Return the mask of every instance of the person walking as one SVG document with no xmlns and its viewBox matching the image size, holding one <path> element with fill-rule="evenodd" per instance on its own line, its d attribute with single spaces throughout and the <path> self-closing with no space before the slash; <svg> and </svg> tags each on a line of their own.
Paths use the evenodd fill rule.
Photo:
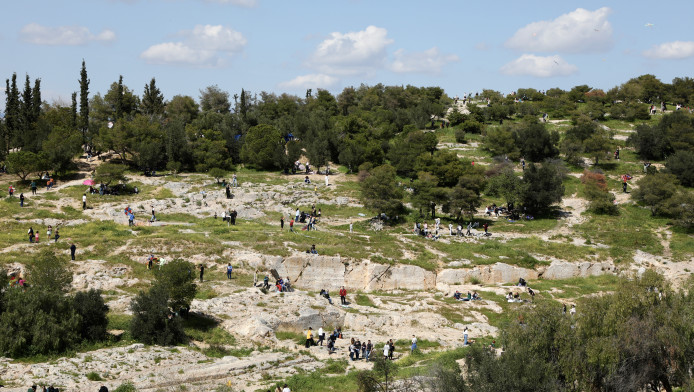
<svg viewBox="0 0 694 392">
<path fill-rule="evenodd" d="M 75 260 L 76 246 L 73 241 L 70 247 L 71 259 L 73 261 Z"/>
<path fill-rule="evenodd" d="M 340 297 L 341 301 L 341 305 L 346 305 L 346 296 L 347 292 L 344 286 L 342 286 L 339 292 Z"/>
<path fill-rule="evenodd" d="M 59 233 L 59 229 L 60 228 L 56 227 L 55 232 L 55 242 L 56 244 L 60 236 Z"/>
<path fill-rule="evenodd" d="M 33 227 L 30 227 L 27 234 L 28 234 L 29 239 L 30 243 L 33 243 L 34 241 L 34 234 Z"/>
<path fill-rule="evenodd" d="M 464 342 L 464 346 L 467 346 L 468 344 L 468 329 L 469 328 L 465 327 L 463 332 Z"/>
<path fill-rule="evenodd" d="M 284 226 L 284 216 L 281 216 L 280 221 L 281 230 L 283 230 Z"/>
<path fill-rule="evenodd" d="M 30 187 L 31 187 L 32 195 L 36 195 L 37 191 L 37 186 L 35 181 L 32 181 Z"/>
<path fill-rule="evenodd" d="M 293 232 L 293 228 L 295 220 L 292 218 L 289 223 L 289 231 L 292 232 Z"/>
<path fill-rule="evenodd" d="M 203 282 L 204 272 L 205 267 L 202 263 L 200 266 L 200 272 L 199 279 L 200 277 L 200 282 Z"/>
<path fill-rule="evenodd" d="M 150 222 L 152 222 L 152 223 L 156 221 L 156 218 L 154 206 L 151 206 L 151 218 Z"/>
<path fill-rule="evenodd" d="M 318 340 L 317 345 L 320 344 L 320 346 L 323 346 L 323 344 L 325 337 L 325 333 L 322 327 L 320 327 L 318 333 Z"/>
<path fill-rule="evenodd" d="M 229 262 L 226 271 L 228 281 L 229 279 L 230 281 L 232 274 L 233 268 L 231 264 Z"/>
<path fill-rule="evenodd" d="M 23 194 L 24 193 L 20 193 L 19 200 L 20 198 L 20 207 L 23 207 L 25 198 Z"/>
</svg>

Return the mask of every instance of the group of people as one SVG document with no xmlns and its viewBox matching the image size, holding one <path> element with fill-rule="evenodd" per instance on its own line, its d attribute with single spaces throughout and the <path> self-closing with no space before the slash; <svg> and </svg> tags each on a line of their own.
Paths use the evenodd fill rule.
<svg viewBox="0 0 694 392">
<path fill-rule="evenodd" d="M 53 235 L 53 229 L 52 225 L 48 225 L 47 230 L 47 240 L 54 239 L 56 243 L 60 237 L 59 232 L 59 228 L 57 227 L 55 228 L 55 232 Z M 34 231 L 32 226 L 27 231 L 28 238 L 30 243 L 38 243 L 40 239 L 40 235 L 38 231 Z"/>
<path fill-rule="evenodd" d="M 316 225 L 320 218 L 322 213 L 320 208 L 316 210 L 315 204 L 313 205 L 309 213 L 302 211 L 297 206 L 294 216 L 290 218 L 289 224 L 289 228 L 290 232 L 294 232 L 294 225 L 297 223 L 305 223 L 305 226 L 301 229 L 308 231 L 316 229 Z M 280 228 L 283 229 L 285 224 L 285 220 L 284 216 L 280 216 Z"/>
<path fill-rule="evenodd" d="M 456 290 L 456 291 L 453 296 L 455 300 L 464 301 L 481 300 L 481 298 L 477 292 L 476 291 L 472 293 L 468 292 L 466 297 L 463 297 L 462 293 Z"/>
<path fill-rule="evenodd" d="M 440 221 L 438 217 L 432 230 L 429 226 L 427 222 L 421 223 L 417 222 L 414 224 L 413 233 L 416 235 L 420 235 L 424 237 L 436 240 L 436 239 L 440 238 Z M 471 229 L 479 227 L 479 222 L 475 222 L 469 221 L 466 227 L 466 232 L 460 222 L 455 229 L 453 224 L 449 223 L 448 227 L 450 236 L 475 236 Z M 483 227 L 485 236 L 490 236 L 488 223 L 485 223 L 481 226 Z"/>
<path fill-rule="evenodd" d="M 237 216 L 238 216 L 238 212 L 234 209 L 233 209 L 229 211 L 223 211 L 222 214 L 222 220 L 228 222 L 232 225 L 235 225 Z M 216 212 L 215 214 L 215 219 L 216 217 Z"/>
</svg>

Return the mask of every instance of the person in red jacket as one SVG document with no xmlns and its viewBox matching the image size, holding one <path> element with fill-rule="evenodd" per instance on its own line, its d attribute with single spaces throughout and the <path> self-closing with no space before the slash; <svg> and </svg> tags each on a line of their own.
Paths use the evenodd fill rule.
<svg viewBox="0 0 694 392">
<path fill-rule="evenodd" d="M 346 305 L 346 296 L 347 292 L 343 285 L 343 287 L 340 289 L 339 294 L 341 299 L 341 303 L 342 305 Z"/>
</svg>

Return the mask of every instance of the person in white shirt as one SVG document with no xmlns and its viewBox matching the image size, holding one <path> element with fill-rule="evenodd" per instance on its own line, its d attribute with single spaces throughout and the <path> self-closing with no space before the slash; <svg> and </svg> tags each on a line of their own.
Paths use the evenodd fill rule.
<svg viewBox="0 0 694 392">
<path fill-rule="evenodd" d="M 571 316 L 574 316 L 576 313 L 576 309 L 575 304 L 572 304 L 572 306 L 569 312 Z"/>
<path fill-rule="evenodd" d="M 465 327 L 463 332 L 464 336 L 464 346 L 467 346 L 468 344 L 468 329 L 469 328 Z"/>
<path fill-rule="evenodd" d="M 412 339 L 411 352 L 415 352 L 413 351 L 417 349 L 417 339 L 415 335 L 413 335 Z"/>
<path fill-rule="evenodd" d="M 87 199 L 86 194 L 87 193 L 83 194 L 82 200 L 83 204 L 83 210 L 86 209 L 86 205 Z"/>
<path fill-rule="evenodd" d="M 329 179 L 327 173 L 325 176 L 325 186 L 329 186 Z"/>
<path fill-rule="evenodd" d="M 384 352 L 383 350 L 384 358 L 386 359 L 388 358 L 389 350 L 390 352 L 390 347 L 388 342 L 386 342 L 384 346 Z"/>
<path fill-rule="evenodd" d="M 452 237 L 453 235 L 453 226 L 450 222 L 449 224 L 449 232 Z"/>
<path fill-rule="evenodd" d="M 291 392 L 291 391 L 287 384 L 284 384 L 282 391 L 283 392 Z"/>
</svg>

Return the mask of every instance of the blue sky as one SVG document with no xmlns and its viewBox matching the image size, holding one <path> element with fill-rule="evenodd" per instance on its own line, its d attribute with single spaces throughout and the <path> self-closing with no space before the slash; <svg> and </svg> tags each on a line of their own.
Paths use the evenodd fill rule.
<svg viewBox="0 0 694 392">
<path fill-rule="evenodd" d="M 694 76 L 694 27 L 690 21 L 694 11 L 694 2 L 598 1 L 456 1 L 327 0 L 319 1 L 254 0 L 18 0 L 4 2 L 0 30 L 0 75 L 5 80 L 15 71 L 22 82 L 25 74 L 41 79 L 44 100 L 61 99 L 68 104 L 70 93 L 77 90 L 81 59 L 86 59 L 91 93 L 104 92 L 122 73 L 125 84 L 138 94 L 153 76 L 167 99 L 177 94 L 199 97 L 199 89 L 215 84 L 232 95 L 244 88 L 253 92 L 286 92 L 303 96 L 307 88 L 324 88 L 338 94 L 344 87 L 381 83 L 391 85 L 442 86 L 451 96 L 491 88 L 507 93 L 521 87 L 568 89 L 581 83 L 606 90 L 641 74 L 652 73 L 667 83 L 677 76 Z"/>
</svg>

